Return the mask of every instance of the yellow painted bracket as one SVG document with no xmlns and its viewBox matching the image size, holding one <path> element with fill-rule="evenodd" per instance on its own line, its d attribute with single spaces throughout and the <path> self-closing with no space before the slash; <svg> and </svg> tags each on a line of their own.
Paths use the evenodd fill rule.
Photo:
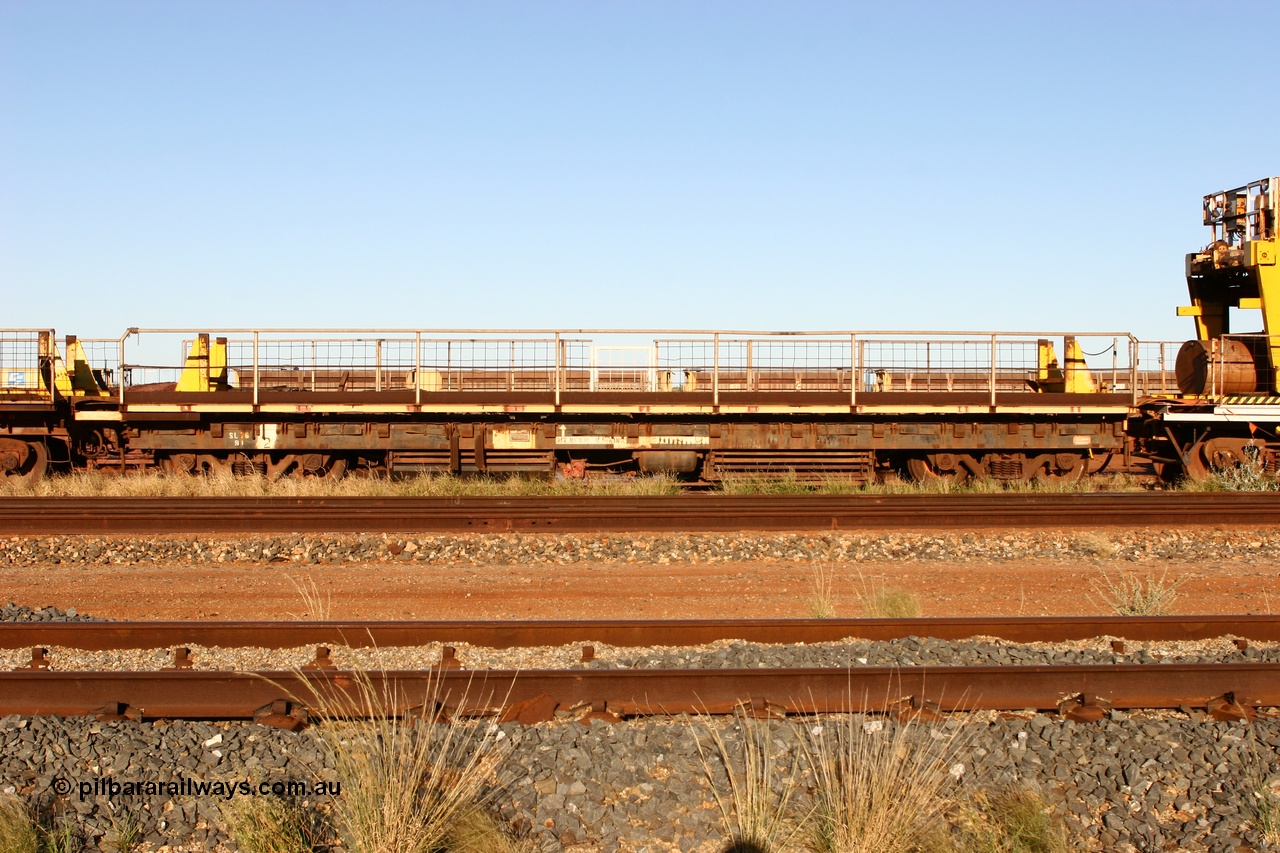
<svg viewBox="0 0 1280 853">
<path fill-rule="evenodd" d="M 1068 336 L 1064 338 L 1065 384 L 1065 392 L 1070 393 L 1090 394 L 1097 392 L 1097 387 L 1086 364 L 1083 351 L 1074 337 Z"/>
<path fill-rule="evenodd" d="M 1249 261 L 1249 266 L 1264 266 L 1275 265 L 1280 254 L 1277 250 L 1276 242 L 1272 240 L 1255 240 L 1248 243 L 1250 256 Z"/>
<path fill-rule="evenodd" d="M 70 394 L 79 397 L 107 396 L 107 390 L 99 381 L 87 359 L 83 346 L 74 335 L 66 338 L 67 358 L 71 365 L 66 377 L 70 390 Z M 56 363 L 61 367 L 63 363 L 60 358 Z"/>
<path fill-rule="evenodd" d="M 227 389 L 226 338 L 218 338 L 211 345 L 208 333 L 201 333 L 196 337 L 186 358 L 185 365 L 175 388 L 178 392 L 205 392 Z"/>
<path fill-rule="evenodd" d="M 1066 386 L 1065 378 L 1055 352 L 1052 342 L 1047 339 L 1038 339 L 1037 344 L 1038 359 L 1037 382 L 1037 390 L 1043 393 L 1062 393 Z"/>
</svg>

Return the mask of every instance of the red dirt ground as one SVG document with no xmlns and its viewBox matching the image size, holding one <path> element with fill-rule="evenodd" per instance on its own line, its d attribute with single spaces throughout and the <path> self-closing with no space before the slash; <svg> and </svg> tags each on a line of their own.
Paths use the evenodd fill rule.
<svg viewBox="0 0 1280 853">
<path fill-rule="evenodd" d="M 741 618 L 808 617 L 814 594 L 813 568 L 807 564 L 747 563 L 708 565 L 691 566 L 619 564 L 482 568 L 388 564 L 326 566 L 228 565 L 209 567 L 7 568 L 1 597 L 34 607 L 52 605 L 110 619 L 270 619 L 313 618 L 298 588 L 315 584 L 333 619 Z M 891 587 L 909 590 L 919 598 L 924 616 L 1009 615 L 1088 615 L 1108 612 L 1092 587 L 1099 579 L 1099 564 L 991 563 L 863 563 L 833 566 L 837 617 L 864 616 L 859 600 L 862 590 Z M 1210 565 L 1169 562 L 1155 566 L 1122 562 L 1103 566 L 1114 578 L 1124 571 L 1183 579 L 1173 613 L 1234 614 L 1267 613 L 1280 604 L 1280 579 L 1274 566 L 1241 562 Z"/>
</svg>

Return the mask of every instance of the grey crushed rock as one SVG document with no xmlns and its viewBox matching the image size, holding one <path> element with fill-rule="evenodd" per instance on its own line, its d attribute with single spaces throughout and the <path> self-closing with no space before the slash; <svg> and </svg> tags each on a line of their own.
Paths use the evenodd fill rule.
<svg viewBox="0 0 1280 853">
<path fill-rule="evenodd" d="M 1039 789 L 1084 849 L 1118 851 L 1269 849 L 1252 824 L 1251 799 L 1258 780 L 1274 782 L 1280 772 L 1280 719 L 1263 719 L 1252 725 L 1213 722 L 1172 713 L 1117 717 L 1099 724 L 1078 724 L 1047 716 L 968 715 L 918 727 L 913 736 L 958 743 L 951 767 L 963 788 L 978 790 L 1025 783 Z M 289 733 L 247 724 L 184 722 L 98 722 L 88 719 L 0 718 L 0 790 L 28 797 L 47 813 L 76 824 L 87 847 L 102 845 L 122 809 L 134 816 L 148 845 L 182 844 L 186 849 L 230 848 L 217 798 L 210 796 L 79 796 L 80 784 L 107 778 L 121 783 L 146 781 L 337 780 L 312 730 Z M 690 850 L 711 841 L 722 848 L 726 838 L 698 752 L 697 739 L 709 746 L 706 724 L 719 728 L 730 756 L 740 754 L 739 721 L 718 719 L 709 723 L 656 720 L 599 723 L 560 722 L 523 727 L 507 723 L 490 731 L 506 752 L 492 801 L 507 824 L 549 852 L 584 843 L 591 849 Z M 775 759 L 786 769 L 799 753 L 800 732 L 843 724 L 832 718 L 805 718 L 772 723 Z M 872 722 L 873 736 L 888 736 L 896 722 L 856 717 L 854 726 Z M 52 793 L 55 778 L 71 782 L 71 794 L 59 797 Z M 720 786 L 728 782 L 712 753 L 712 772 Z"/>
<path fill-rule="evenodd" d="M 638 562 L 652 564 L 766 561 L 780 562 L 913 560 L 958 563 L 1036 560 L 1073 563 L 1122 560 L 1140 563 L 1211 560 L 1269 564 L 1280 543 L 1280 531 L 1252 531 L 1163 529 L 1071 532 L 1036 530 L 995 533 L 969 532 L 956 534 L 851 532 L 822 534 L 749 533 L 663 534 L 608 534 L 306 535 L 217 537 L 173 535 L 150 537 L 110 536 L 14 537 L 0 540 L 0 565 L 150 565 L 244 563 L 324 564 L 390 562 L 441 565 L 507 565 Z"/>
<path fill-rule="evenodd" d="M 594 643 L 594 660 L 582 663 L 582 644 L 560 646 L 492 649 L 461 642 L 452 643 L 461 666 L 470 669 L 528 670 L 533 669 L 742 669 L 799 667 L 1061 665 L 1280 662 L 1280 644 L 1252 642 L 1243 652 L 1230 640 L 1126 642 L 1124 653 L 1116 653 L 1105 639 L 1058 643 L 1015 643 L 991 638 L 952 641 L 913 636 L 889 641 L 848 640 L 800 645 L 775 645 L 728 639 L 697 647 L 628 647 Z M 282 670 L 306 666 L 315 656 L 315 646 L 286 649 L 202 647 L 187 646 L 194 670 Z M 52 645 L 46 649 L 51 671 L 160 670 L 173 666 L 172 649 L 117 649 L 92 652 Z M 427 669 L 438 664 L 444 643 L 438 642 L 421 646 L 366 648 L 330 647 L 330 659 L 337 668 L 367 671 Z M 17 668 L 29 661 L 29 649 L 0 649 L 0 670 Z"/>
<path fill-rule="evenodd" d="M 64 611 L 56 607 L 50 606 L 34 609 L 28 606 L 9 603 L 0 608 L 0 622 L 88 622 L 107 621 L 85 614 L 78 613 L 75 608 L 68 608 Z"/>
</svg>

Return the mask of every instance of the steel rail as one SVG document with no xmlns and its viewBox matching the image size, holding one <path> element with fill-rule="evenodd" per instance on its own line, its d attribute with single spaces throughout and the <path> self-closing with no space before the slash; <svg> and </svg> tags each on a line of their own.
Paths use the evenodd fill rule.
<svg viewBox="0 0 1280 853">
<path fill-rule="evenodd" d="M 617 646 L 695 646 L 728 639 L 773 644 L 817 643 L 852 638 L 881 641 L 916 636 L 947 640 L 992 636 L 1014 642 L 1060 642 L 1105 637 L 1142 641 L 1201 640 L 1228 637 L 1257 641 L 1280 641 L 1280 615 L 1197 615 L 1142 617 L 989 617 L 884 619 L 635 620 L 405 621 L 185 622 L 0 622 L 0 649 L 58 646 L 86 650 L 171 648 L 177 646 L 287 648 L 315 644 L 382 648 L 456 642 L 491 648 L 550 646 L 595 642 Z"/>
<path fill-rule="evenodd" d="M 1111 665 L 699 670 L 440 671 L 401 671 L 367 674 L 346 671 L 288 672 L 0 672 L 0 715 L 127 716 L 138 718 L 250 719 L 286 715 L 289 703 L 314 704 L 320 696 L 324 708 L 367 714 L 361 691 L 373 690 L 385 709 L 446 708 L 469 715 L 504 709 L 505 717 L 528 722 L 552 718 L 555 711 L 589 705 L 598 711 L 627 715 L 727 713 L 747 702 L 758 711 L 813 712 L 882 711 L 906 706 L 950 711 L 1056 709 L 1078 697 L 1115 708 L 1209 707 L 1216 700 L 1251 708 L 1280 705 L 1280 663 Z"/>
<path fill-rule="evenodd" d="M 529 532 L 563 533 L 863 530 L 947 530 L 983 528 L 1246 525 L 1280 527 L 1280 493 L 1129 493 L 1123 494 L 883 495 L 823 496 L 731 496 L 696 494 L 672 496 L 632 497 L 284 498 L 94 498 L 0 497 L 0 535 L 219 533 L 404 533 Z"/>
</svg>

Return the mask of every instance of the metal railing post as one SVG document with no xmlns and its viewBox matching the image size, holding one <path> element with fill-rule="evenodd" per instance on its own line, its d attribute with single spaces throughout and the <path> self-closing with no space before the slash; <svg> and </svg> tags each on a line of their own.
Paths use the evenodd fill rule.
<svg viewBox="0 0 1280 853">
<path fill-rule="evenodd" d="M 117 369 L 119 373 L 118 381 L 119 385 L 119 404 L 122 410 L 125 405 L 125 342 L 133 331 L 129 329 L 119 340 L 119 346 L 118 350 L 119 358 Z"/>
<path fill-rule="evenodd" d="M 720 352 L 719 332 L 713 333 L 713 375 L 712 379 L 713 387 L 713 407 L 719 407 L 719 374 Z"/>
<path fill-rule="evenodd" d="M 557 409 L 561 406 L 561 393 L 563 361 L 563 344 L 560 333 L 556 332 L 554 335 L 554 375 L 553 379 L 554 387 L 554 404 Z"/>
<path fill-rule="evenodd" d="M 1118 343 L 1117 339 L 1113 337 L 1113 343 L 1112 347 L 1113 359 L 1112 374 L 1111 389 L 1113 393 L 1116 386 L 1118 375 Z"/>
<path fill-rule="evenodd" d="M 421 402 L 422 375 L 422 350 L 421 331 L 415 331 L 415 360 L 414 373 L 415 395 L 414 400 L 416 406 L 420 406 Z"/>
<path fill-rule="evenodd" d="M 255 330 L 253 333 L 253 395 L 252 404 L 255 409 L 259 406 L 260 369 L 259 354 L 259 332 Z"/>
<path fill-rule="evenodd" d="M 850 405 L 851 409 L 856 409 L 857 402 L 857 387 L 860 381 L 859 358 L 857 337 L 856 333 L 851 333 L 850 337 L 851 351 L 850 357 L 851 377 L 851 384 Z"/>
<path fill-rule="evenodd" d="M 996 386 L 997 364 L 997 335 L 992 332 L 991 337 L 990 368 L 990 405 L 993 410 L 996 406 Z"/>
<path fill-rule="evenodd" d="M 1131 405 L 1136 405 L 1138 397 L 1138 362 L 1139 356 L 1137 339 L 1131 335 L 1129 339 L 1130 380 L 1131 392 Z"/>
</svg>

